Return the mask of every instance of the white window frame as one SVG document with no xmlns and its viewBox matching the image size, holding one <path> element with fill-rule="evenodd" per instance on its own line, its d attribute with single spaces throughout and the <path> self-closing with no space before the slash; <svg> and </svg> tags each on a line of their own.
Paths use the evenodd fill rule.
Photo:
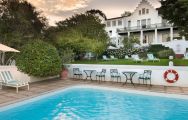
<svg viewBox="0 0 188 120">
<path fill-rule="evenodd" d="M 111 21 L 107 21 L 106 25 L 107 27 L 111 27 Z"/>
<path fill-rule="evenodd" d="M 131 20 L 129 20 L 128 23 L 128 28 L 132 27 L 131 26 Z"/>
<path fill-rule="evenodd" d="M 146 14 L 146 9 L 144 8 L 142 8 L 142 13 L 143 15 Z"/>
<path fill-rule="evenodd" d="M 151 25 L 151 18 L 148 18 L 147 21 L 147 25 Z"/>
<path fill-rule="evenodd" d="M 149 14 L 149 9 L 146 9 L 146 14 Z"/>
<path fill-rule="evenodd" d="M 122 26 L 122 22 L 123 24 L 122 20 L 118 20 L 118 26 Z"/>
<path fill-rule="evenodd" d="M 112 26 L 116 26 L 116 20 L 113 20 L 112 22 Z"/>
</svg>

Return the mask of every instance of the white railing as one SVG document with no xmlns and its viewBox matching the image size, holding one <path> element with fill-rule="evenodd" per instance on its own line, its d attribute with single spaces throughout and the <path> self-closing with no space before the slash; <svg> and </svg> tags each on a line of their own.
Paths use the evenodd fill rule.
<svg viewBox="0 0 188 120">
<path fill-rule="evenodd" d="M 136 31 L 148 29 L 152 29 L 159 28 L 157 29 L 162 28 L 168 28 L 172 26 L 173 25 L 171 25 L 167 23 L 160 23 L 158 24 L 144 25 L 140 26 L 128 27 L 126 27 L 122 29 L 117 29 L 118 34 L 119 33 L 132 31 Z"/>
</svg>

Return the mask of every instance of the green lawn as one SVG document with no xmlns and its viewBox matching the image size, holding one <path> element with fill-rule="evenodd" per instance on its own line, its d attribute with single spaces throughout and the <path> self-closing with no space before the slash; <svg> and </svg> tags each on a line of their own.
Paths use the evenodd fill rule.
<svg viewBox="0 0 188 120">
<path fill-rule="evenodd" d="M 169 62 L 169 60 L 167 59 L 161 59 L 160 62 L 152 62 L 144 61 L 140 63 L 136 63 L 133 61 L 131 60 L 120 59 L 116 60 L 109 60 L 111 61 L 97 60 L 98 61 L 94 60 L 86 60 L 76 61 L 71 64 L 102 64 L 117 65 L 146 65 L 161 66 L 168 66 Z M 176 59 L 174 60 L 173 61 L 175 66 L 188 66 L 188 60 Z"/>
</svg>

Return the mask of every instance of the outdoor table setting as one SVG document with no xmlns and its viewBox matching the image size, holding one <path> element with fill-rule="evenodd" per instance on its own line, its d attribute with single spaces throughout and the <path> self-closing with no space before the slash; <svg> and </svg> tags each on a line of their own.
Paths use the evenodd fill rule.
<svg viewBox="0 0 188 120">
<path fill-rule="evenodd" d="M 84 70 L 84 71 L 86 75 L 86 81 L 88 79 L 92 80 L 92 75 L 95 71 L 96 73 L 96 70 Z"/>
<path fill-rule="evenodd" d="M 137 72 L 133 71 L 123 71 L 122 73 L 125 75 L 126 79 L 126 81 L 122 84 L 125 85 L 129 79 L 129 81 L 130 81 L 133 86 L 134 86 L 133 78 L 134 76 Z"/>
</svg>

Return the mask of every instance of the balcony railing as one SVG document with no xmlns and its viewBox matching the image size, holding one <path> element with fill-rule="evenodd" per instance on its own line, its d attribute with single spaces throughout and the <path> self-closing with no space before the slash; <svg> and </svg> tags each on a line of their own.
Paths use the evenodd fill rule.
<svg viewBox="0 0 188 120">
<path fill-rule="evenodd" d="M 147 30 L 158 28 L 158 29 L 171 27 L 173 25 L 166 23 L 159 23 L 161 24 L 156 24 L 146 25 L 131 27 L 126 27 L 122 29 L 117 29 L 118 34 L 119 33 L 128 32 L 135 31 L 145 30 L 149 29 Z"/>
</svg>

